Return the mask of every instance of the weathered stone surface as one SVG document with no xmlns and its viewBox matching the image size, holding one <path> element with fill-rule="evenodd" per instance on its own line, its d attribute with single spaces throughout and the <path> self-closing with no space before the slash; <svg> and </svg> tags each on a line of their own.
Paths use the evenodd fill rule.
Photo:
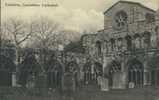
<svg viewBox="0 0 159 100">
<path fill-rule="evenodd" d="M 137 84 L 133 87 L 138 87 L 143 85 L 147 85 L 151 83 L 152 79 L 150 68 L 150 67 L 147 63 L 152 56 L 156 56 L 159 52 L 159 47 L 158 49 L 159 44 L 158 40 L 159 34 L 159 19 L 157 19 L 156 13 L 153 9 L 148 8 L 141 4 L 127 1 L 119 1 L 104 13 L 104 28 L 103 30 L 99 30 L 97 34 L 92 34 L 84 36 L 83 37 L 84 41 L 83 42 L 83 47 L 84 45 L 86 51 L 86 55 L 90 55 L 92 58 L 101 63 L 102 63 L 103 67 L 104 75 L 107 75 L 108 77 L 112 77 L 110 73 L 112 73 L 109 69 L 110 64 L 114 69 L 113 70 L 112 88 L 117 89 L 121 89 L 125 88 L 129 86 L 129 82 L 132 81 Z M 111 63 L 114 61 L 122 62 L 119 65 L 121 66 L 120 73 L 117 71 L 116 73 L 116 68 L 118 68 L 118 65 L 114 64 Z M 134 71 L 134 76 L 131 81 L 130 76 L 130 66 L 133 73 Z M 123 27 L 116 27 L 121 25 L 118 24 L 123 24 Z M 140 69 L 136 69 L 136 66 L 140 66 Z M 147 70 L 146 74 L 144 71 Z M 150 14 L 151 18 L 147 16 L 149 16 Z M 149 73 L 148 75 L 147 72 Z M 141 74 L 143 75 L 138 75 Z"/>
</svg>

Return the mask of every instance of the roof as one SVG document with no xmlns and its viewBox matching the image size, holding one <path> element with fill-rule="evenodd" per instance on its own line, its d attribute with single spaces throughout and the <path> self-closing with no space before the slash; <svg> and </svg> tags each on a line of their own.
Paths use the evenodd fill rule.
<svg viewBox="0 0 159 100">
<path fill-rule="evenodd" d="M 151 11 L 155 13 L 156 11 L 150 8 L 145 6 L 142 4 L 137 2 L 127 1 L 119 1 L 114 4 L 103 13 L 105 14 L 106 13 L 115 6 L 120 3 L 127 3 L 137 5 L 141 7 Z"/>
<path fill-rule="evenodd" d="M 83 41 L 83 38 L 86 37 L 93 36 L 97 36 L 97 34 L 85 34 L 81 36 L 81 41 Z"/>
<path fill-rule="evenodd" d="M 65 52 L 69 52 L 80 53 L 84 53 L 85 51 L 82 45 L 81 41 L 75 41 L 77 42 L 72 42 L 69 44 L 65 46 L 64 51 Z"/>
</svg>

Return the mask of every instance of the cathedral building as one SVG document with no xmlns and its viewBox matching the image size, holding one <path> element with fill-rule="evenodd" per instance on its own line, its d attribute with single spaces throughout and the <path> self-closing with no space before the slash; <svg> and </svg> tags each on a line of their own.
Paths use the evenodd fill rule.
<svg viewBox="0 0 159 100">
<path fill-rule="evenodd" d="M 82 36 L 82 44 L 85 49 L 85 53 L 89 56 L 102 64 L 103 68 L 104 76 L 107 76 L 109 81 L 109 87 L 113 89 L 121 89 L 128 88 L 132 83 L 136 87 L 141 87 L 149 85 L 154 86 L 159 86 L 159 20 L 156 11 L 143 5 L 139 3 L 127 1 L 119 1 L 112 6 L 104 12 L 104 29 L 100 30 L 95 34 L 89 34 Z"/>
</svg>

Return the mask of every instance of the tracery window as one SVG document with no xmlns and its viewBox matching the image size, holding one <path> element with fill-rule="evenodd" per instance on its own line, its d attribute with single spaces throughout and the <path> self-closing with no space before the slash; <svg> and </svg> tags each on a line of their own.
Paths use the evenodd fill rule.
<svg viewBox="0 0 159 100">
<path fill-rule="evenodd" d="M 114 51 L 115 49 L 115 39 L 111 38 L 113 39 L 110 39 L 111 46 L 111 50 Z"/>
<path fill-rule="evenodd" d="M 102 52 L 102 43 L 99 41 L 96 42 L 97 53 L 99 56 Z"/>
<path fill-rule="evenodd" d="M 128 35 L 125 37 L 127 46 L 127 50 L 131 50 L 132 48 L 132 40 L 131 36 Z"/>
<path fill-rule="evenodd" d="M 148 32 L 144 32 L 143 38 L 144 36 L 143 40 L 144 38 L 143 42 L 144 40 L 145 47 L 147 47 L 151 46 L 151 34 Z"/>
<path fill-rule="evenodd" d="M 141 46 L 141 39 L 139 35 L 137 34 L 134 35 L 134 41 L 135 39 L 134 43 L 136 44 L 134 44 L 136 49 L 139 49 Z"/>
<path fill-rule="evenodd" d="M 126 12 L 124 11 L 121 11 L 117 12 L 114 19 L 115 21 L 115 28 L 119 30 L 123 28 L 127 25 L 127 21 L 128 17 Z"/>
</svg>

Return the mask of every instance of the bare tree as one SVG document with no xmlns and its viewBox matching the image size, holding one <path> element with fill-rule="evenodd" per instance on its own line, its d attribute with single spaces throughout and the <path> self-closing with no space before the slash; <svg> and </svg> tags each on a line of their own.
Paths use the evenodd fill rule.
<svg viewBox="0 0 159 100">
<path fill-rule="evenodd" d="M 8 19 L 5 23 L 5 29 L 7 32 L 9 38 L 10 36 L 10 40 L 14 43 L 16 50 L 16 61 L 18 65 L 20 59 L 19 58 L 19 50 L 20 50 L 22 46 L 26 41 L 27 40 L 31 37 L 32 33 L 35 33 L 33 32 L 33 28 L 32 24 L 33 26 L 32 22 L 31 24 L 25 22 L 21 20 L 19 20 L 15 18 L 10 18 L 12 19 Z"/>
<path fill-rule="evenodd" d="M 3 34 L 3 29 L 4 29 L 1 24 L 0 29 L 0 49 L 2 46 Z M 1 52 L 0 51 L 0 53 L 1 53 Z"/>
<path fill-rule="evenodd" d="M 41 52 L 40 53 L 40 59 L 39 59 L 41 64 L 44 65 L 45 65 L 47 58 L 47 54 L 46 52 L 53 49 L 55 49 L 59 46 L 56 43 L 57 39 L 56 41 L 57 37 L 56 39 L 58 32 L 59 28 L 59 24 L 54 21 L 49 19 L 46 17 L 42 17 L 36 20 L 33 20 L 34 25 L 33 23 L 34 34 L 32 39 L 33 39 L 32 47 L 35 48 L 39 48 Z M 42 66 L 42 70 L 44 71 L 44 69 Z"/>
<path fill-rule="evenodd" d="M 35 21 L 34 22 L 34 26 L 33 24 L 35 32 L 34 36 L 36 39 L 34 40 L 38 40 L 38 47 L 42 49 L 49 49 L 53 47 L 54 45 L 55 47 L 55 43 L 57 42 L 55 42 L 57 38 L 56 39 L 58 32 L 59 28 L 59 24 L 47 18 L 41 18 Z"/>
</svg>

